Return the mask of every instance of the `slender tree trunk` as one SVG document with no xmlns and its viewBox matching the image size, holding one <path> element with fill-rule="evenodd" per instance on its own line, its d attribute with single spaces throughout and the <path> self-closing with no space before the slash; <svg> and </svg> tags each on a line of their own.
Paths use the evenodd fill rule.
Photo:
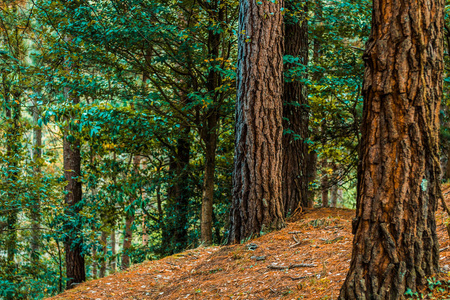
<svg viewBox="0 0 450 300">
<path fill-rule="evenodd" d="M 65 177 L 67 184 L 65 188 L 65 205 L 66 203 L 65 213 L 67 220 L 64 229 L 67 234 L 65 241 L 66 275 L 68 279 L 66 285 L 67 290 L 74 287 L 77 284 L 85 281 L 85 265 L 84 256 L 82 253 L 82 246 L 83 242 L 80 236 L 81 227 L 78 221 L 78 214 L 81 209 L 78 204 L 82 199 L 81 166 L 80 141 L 70 133 L 72 133 L 70 124 L 65 130 L 63 141 L 64 171 Z M 65 93 L 66 99 L 75 105 L 79 103 L 79 98 L 69 92 L 69 88 L 65 88 Z M 70 118 L 69 123 L 74 122 Z"/>
<path fill-rule="evenodd" d="M 122 258 L 121 269 L 123 270 L 127 269 L 130 265 L 130 257 L 129 255 L 131 250 L 132 240 L 132 227 L 134 220 L 134 215 L 129 215 L 131 216 L 127 216 L 125 226 L 125 232 L 123 244 Z"/>
<path fill-rule="evenodd" d="M 447 152 L 447 162 L 445 172 L 445 176 L 444 180 L 449 180 L 450 178 L 450 148 Z"/>
<path fill-rule="evenodd" d="M 100 278 L 101 278 L 105 277 L 106 273 L 106 265 L 107 247 L 107 234 L 106 232 L 102 230 L 101 235 L 102 254 L 102 257 L 100 269 Z"/>
<path fill-rule="evenodd" d="M 36 196 L 32 205 L 31 212 L 31 225 L 32 229 L 31 234 L 31 260 L 33 265 L 37 267 L 39 260 L 39 256 L 40 234 L 39 230 L 40 222 L 40 194 L 37 190 Z M 42 137 L 42 128 L 38 125 L 39 115 L 38 109 L 36 103 L 33 109 L 33 122 L 34 126 L 33 133 L 33 159 L 35 164 L 34 171 L 36 178 L 41 179 L 41 162 L 40 162 L 42 154 L 41 155 Z"/>
<path fill-rule="evenodd" d="M 282 106 L 283 84 L 283 22 L 282 13 L 283 1 L 270 1 L 258 2 L 254 0 L 240 0 L 237 82 L 236 127 L 234 168 L 233 181 L 233 196 L 231 212 L 229 236 L 228 243 L 237 243 L 244 239 L 268 230 L 278 229 L 284 226 L 282 194 Z"/>
<path fill-rule="evenodd" d="M 94 245 L 92 249 L 92 258 L 93 262 L 92 265 L 92 275 L 93 279 L 97 279 L 98 274 L 97 273 L 98 261 L 96 245 Z"/>
<path fill-rule="evenodd" d="M 306 175 L 308 183 L 308 190 L 307 194 L 308 202 L 308 207 L 313 207 L 315 198 L 316 191 L 315 190 L 312 186 L 313 182 L 316 180 L 317 170 L 317 154 L 315 151 L 311 151 L 308 153 L 307 166 L 307 175 Z"/>
<path fill-rule="evenodd" d="M 116 271 L 116 242 L 115 231 L 114 226 L 111 231 L 110 239 L 111 241 L 111 252 L 112 256 L 110 266 L 111 273 L 115 273 Z"/>
<path fill-rule="evenodd" d="M 217 143 L 217 135 L 219 120 L 219 112 L 216 106 L 219 98 L 219 94 L 216 90 L 221 84 L 221 77 L 216 68 L 211 68 L 208 75 L 207 84 L 208 90 L 213 96 L 213 107 L 206 112 L 208 116 L 202 125 L 201 133 L 202 139 L 205 145 L 205 159 L 204 180 L 202 200 L 201 219 L 201 242 L 205 245 L 210 245 L 212 242 L 212 220 L 213 210 L 214 188 L 215 162 Z M 220 57 L 221 35 L 218 30 L 212 29 L 208 31 L 208 45 L 210 58 L 215 60 L 212 64 L 221 64 L 216 59 Z M 223 8 L 219 5 L 219 1 L 213 1 L 210 5 L 211 18 L 220 25 L 224 20 L 224 15 Z"/>
<path fill-rule="evenodd" d="M 328 172 L 329 166 L 328 159 L 325 155 L 322 159 L 321 163 L 322 171 L 321 183 L 322 207 L 329 207 L 329 177 Z M 327 123 L 326 116 L 325 116 L 322 122 L 321 129 L 322 139 L 321 144 L 322 142 L 322 146 L 323 150 L 326 146 L 327 142 L 326 133 L 327 135 Z"/>
<path fill-rule="evenodd" d="M 282 190 L 285 216 L 293 212 L 298 206 L 310 208 L 311 204 L 308 200 L 308 180 L 307 175 L 308 145 L 306 141 L 309 135 L 308 133 L 309 111 L 307 91 L 306 86 L 297 78 L 293 78 L 287 77 L 284 83 L 283 104 L 283 129 L 284 127 L 283 143 Z M 307 66 L 308 62 L 308 21 L 305 19 L 307 10 L 306 4 L 304 4 L 304 14 L 302 20 L 298 20 L 291 18 L 285 20 L 285 55 L 299 57 L 302 65 Z M 293 68 L 298 68 L 298 65 L 294 63 L 284 63 L 284 72 L 286 73 Z M 286 9 L 291 12 L 294 9 L 293 0 L 286 0 Z M 301 78 L 306 78 L 306 73 Z"/>
<path fill-rule="evenodd" d="M 181 135 L 178 139 L 177 144 L 177 150 L 174 157 L 172 157 L 170 162 L 169 171 L 172 175 L 172 185 L 168 188 L 166 209 L 167 221 L 163 224 L 162 243 L 162 253 L 168 255 L 182 251 L 187 248 L 188 238 L 188 231 L 189 201 L 191 194 L 189 180 L 189 175 L 190 147 L 191 145 L 189 139 L 190 127 L 182 127 L 181 131 Z"/>
<path fill-rule="evenodd" d="M 321 183 L 322 207 L 329 207 L 329 180 L 327 171 L 328 167 L 328 163 L 326 158 L 325 157 L 322 161 L 322 174 Z"/>
<path fill-rule="evenodd" d="M 16 227 L 21 204 L 18 200 L 17 192 L 14 190 L 18 177 L 18 161 L 16 157 L 19 155 L 20 147 L 20 133 L 19 124 L 21 108 L 18 100 L 9 98 L 9 94 L 7 91 L 5 99 L 7 128 L 6 131 L 6 156 L 8 161 L 7 164 L 7 184 L 9 188 L 6 194 L 7 211 L 7 232 L 6 245 L 7 249 L 6 266 L 6 277 L 10 284 L 15 284 L 16 280 L 16 266 L 17 240 L 18 236 Z M 14 300 L 14 293 L 9 293 L 5 296 L 7 300 Z"/>
<path fill-rule="evenodd" d="M 335 208 L 337 207 L 338 193 L 338 179 L 339 177 L 337 171 L 338 170 L 337 165 L 334 161 L 332 164 L 332 168 L 333 172 L 331 186 L 331 201 L 330 206 Z"/>
<path fill-rule="evenodd" d="M 147 219 L 143 218 L 142 225 L 142 232 L 143 230 L 142 239 L 142 244 L 143 246 L 147 246 L 148 244 L 148 236 L 146 224 L 146 220 Z"/>
<path fill-rule="evenodd" d="M 338 193 L 338 187 L 336 184 L 332 186 L 331 191 L 331 201 L 330 206 L 335 208 L 337 207 Z"/>
<path fill-rule="evenodd" d="M 205 158 L 205 162 L 204 183 L 202 201 L 201 230 L 201 240 L 204 245 L 210 245 L 212 242 L 212 221 L 213 209 L 214 187 L 215 156 L 217 141 L 217 117 L 214 113 L 209 119 L 207 130 L 212 132 L 205 133 L 206 136 L 204 140 L 206 149 Z"/>
<path fill-rule="evenodd" d="M 308 200 L 311 207 L 313 206 L 316 194 L 316 189 L 312 185 L 317 177 L 317 165 L 318 157 L 316 151 L 310 151 L 308 155 L 306 170 L 307 170 L 308 190 Z M 322 30 L 319 25 L 319 30 L 313 40 L 313 60 L 315 69 L 312 75 L 312 79 L 316 82 L 319 82 L 322 77 L 322 73 L 316 68 L 320 65 L 322 36 Z M 322 5 L 321 0 L 314 1 L 315 7 L 314 6 L 315 13 L 321 22 L 322 16 Z M 314 127 L 310 136 L 315 137 L 319 135 L 319 131 L 317 127 Z"/>
<path fill-rule="evenodd" d="M 421 1 L 415 0 L 388 1 L 383 0 L 373 0 L 372 30 L 364 57 L 366 64 L 363 89 L 364 102 L 360 161 L 358 173 L 357 213 L 353 226 L 355 235 L 350 269 L 340 293 L 340 299 L 402 299 L 406 290 L 416 291 L 418 286 L 426 283 L 426 277 L 439 272 L 439 248 L 436 230 L 435 212 L 441 195 L 438 149 L 439 111 L 442 94 L 444 0 Z"/>
<path fill-rule="evenodd" d="M 134 213 L 131 212 L 134 210 L 129 210 L 126 214 L 125 227 L 125 231 L 123 244 L 122 257 L 122 262 L 121 266 L 122 270 L 127 269 L 130 265 L 130 257 L 129 255 L 131 250 L 133 233 L 132 228 L 135 217 Z M 136 175 L 139 173 L 140 163 L 141 158 L 139 155 L 135 155 L 133 158 L 134 171 Z M 131 203 L 136 199 L 131 199 L 130 203 Z"/>
<path fill-rule="evenodd" d="M 337 184 L 334 184 L 331 188 L 331 201 L 330 206 L 335 208 L 337 207 L 338 193 L 338 188 Z"/>
</svg>

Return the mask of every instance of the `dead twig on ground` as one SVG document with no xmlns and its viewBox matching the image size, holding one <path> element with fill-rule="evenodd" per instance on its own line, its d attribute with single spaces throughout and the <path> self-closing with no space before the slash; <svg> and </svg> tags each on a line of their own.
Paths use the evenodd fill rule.
<svg viewBox="0 0 450 300">
<path fill-rule="evenodd" d="M 277 270 L 281 270 L 297 268 L 306 267 L 315 267 L 318 265 L 314 264 L 308 264 L 302 263 L 300 264 L 292 264 L 288 266 L 283 266 L 273 265 L 268 265 L 267 268 Z"/>
</svg>

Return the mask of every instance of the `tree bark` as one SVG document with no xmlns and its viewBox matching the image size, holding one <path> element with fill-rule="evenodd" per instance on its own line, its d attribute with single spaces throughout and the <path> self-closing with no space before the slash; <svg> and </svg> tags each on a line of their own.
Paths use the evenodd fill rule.
<svg viewBox="0 0 450 300">
<path fill-rule="evenodd" d="M 440 169 L 438 155 L 439 110 L 442 93 L 444 0 L 421 1 L 413 0 L 388 1 L 384 0 L 373 0 L 372 30 L 364 56 L 366 64 L 363 89 L 364 104 L 358 180 L 357 213 L 353 225 L 355 235 L 350 269 L 340 293 L 340 299 L 401 299 L 408 288 L 414 293 L 418 286 L 426 283 L 426 277 L 438 272 L 439 252 L 435 215 L 439 198 L 442 193 L 440 186 Z"/>
<path fill-rule="evenodd" d="M 110 264 L 110 270 L 111 273 L 115 273 L 116 271 L 116 242 L 115 231 L 114 226 L 111 230 L 110 241 L 111 239 L 111 252 L 112 256 Z"/>
<path fill-rule="evenodd" d="M 122 255 L 122 262 L 121 266 L 122 270 L 127 269 L 130 265 L 130 257 L 129 255 L 131 250 L 133 233 L 132 228 L 135 217 L 133 208 L 126 212 L 125 223 L 125 231 L 123 244 Z M 140 163 L 141 158 L 139 155 L 135 155 L 133 158 L 134 173 L 137 175 L 139 173 Z M 135 199 L 131 199 L 130 203 L 133 203 Z"/>
<path fill-rule="evenodd" d="M 322 207 L 329 207 L 329 180 L 327 171 L 328 167 L 328 163 L 326 158 L 325 157 L 322 161 L 322 168 L 321 187 L 321 191 Z"/>
<path fill-rule="evenodd" d="M 132 240 L 132 227 L 134 220 L 134 215 L 127 215 L 125 226 L 125 231 L 123 245 L 122 250 L 122 254 L 121 269 L 123 270 L 127 269 L 130 265 L 130 257 L 129 255 L 131 250 Z"/>
<path fill-rule="evenodd" d="M 19 211 L 21 206 L 19 198 L 14 188 L 16 185 L 18 178 L 18 161 L 15 155 L 19 156 L 20 146 L 20 133 L 19 124 L 21 109 L 19 100 L 14 99 L 15 97 L 10 98 L 9 90 L 4 93 L 5 98 L 7 128 L 6 129 L 6 150 L 7 164 L 6 181 L 9 188 L 6 194 L 6 203 L 8 204 L 6 212 L 7 218 L 7 235 L 5 243 L 7 248 L 6 267 L 6 279 L 11 284 L 15 284 L 17 281 L 15 274 L 17 273 L 16 267 L 16 258 L 18 238 L 18 234 L 16 229 Z M 8 300 L 12 300 L 15 296 L 15 292 L 7 293 L 6 298 Z"/>
<path fill-rule="evenodd" d="M 67 236 L 64 242 L 65 249 L 66 269 L 66 275 L 68 279 L 66 285 L 67 289 L 73 288 L 75 285 L 85 281 L 85 261 L 82 252 L 82 246 L 83 242 L 80 235 L 81 229 L 78 218 L 78 214 L 81 209 L 78 204 L 82 199 L 81 168 L 80 141 L 71 134 L 71 127 L 65 129 L 63 140 L 64 172 L 67 184 L 65 187 L 65 203 L 66 205 L 65 214 L 68 219 L 66 222 L 64 229 Z M 65 88 L 65 97 L 75 105 L 79 103 L 79 98 L 69 92 L 69 88 Z M 69 137 L 74 140 L 69 142 Z M 69 119 L 69 123 L 74 120 Z"/>
<path fill-rule="evenodd" d="M 218 121 L 220 117 L 217 105 L 219 93 L 215 90 L 221 85 L 221 77 L 216 68 L 212 68 L 208 74 L 207 83 L 208 90 L 212 95 L 213 99 L 213 103 L 211 108 L 207 110 L 207 117 L 203 123 L 201 135 L 203 141 L 205 145 L 205 162 L 204 179 L 201 214 L 201 243 L 209 246 L 212 242 L 212 222 L 213 208 L 214 190 L 215 160 L 217 144 Z M 215 60 L 214 64 L 220 64 L 216 59 L 220 56 L 221 35 L 218 30 L 212 29 L 208 31 L 208 44 L 210 58 Z M 223 8 L 219 5 L 219 1 L 214 1 L 210 6 L 211 18 L 219 24 L 223 22 L 224 16 Z"/>
<path fill-rule="evenodd" d="M 333 172 L 332 181 L 331 191 L 330 195 L 331 195 L 330 207 L 336 208 L 337 207 L 338 193 L 338 177 L 337 171 L 338 169 L 336 163 L 333 162 L 332 165 Z"/>
<path fill-rule="evenodd" d="M 309 135 L 308 133 L 309 111 L 307 89 L 305 85 L 298 80 L 288 78 L 284 83 L 283 102 L 283 126 L 284 130 L 283 139 L 282 194 L 283 193 L 284 212 L 285 216 L 293 212 L 299 205 L 302 207 L 310 207 L 311 203 L 308 199 L 308 194 L 307 161 L 309 157 L 307 140 Z M 308 23 L 305 17 L 307 10 L 306 4 L 304 4 L 304 14 L 302 20 L 296 20 L 292 18 L 285 21 L 285 55 L 289 55 L 295 57 L 299 57 L 302 65 L 307 66 L 308 62 Z M 294 63 L 284 63 L 284 70 L 286 74 L 291 69 L 299 66 Z M 286 10 L 291 11 L 296 7 L 292 4 L 292 0 L 286 0 Z"/>
<path fill-rule="evenodd" d="M 144 216 L 142 223 L 142 244 L 143 246 L 147 246 L 148 244 L 148 235 L 147 231 L 146 220 Z"/>
<path fill-rule="evenodd" d="M 181 134 L 177 141 L 177 151 L 171 159 L 169 170 L 172 176 L 172 183 L 168 190 L 166 212 L 167 217 L 163 225 L 162 242 L 162 254 L 168 255 L 183 251 L 187 247 L 188 239 L 188 229 L 189 201 L 191 194 L 189 180 L 189 176 L 190 148 L 191 144 L 189 138 L 190 128 L 186 126 L 182 126 L 181 130 Z"/>
<path fill-rule="evenodd" d="M 314 204 L 316 189 L 312 185 L 316 179 L 317 175 L 317 165 L 318 157 L 317 152 L 313 150 L 308 153 L 308 157 L 307 161 L 306 172 L 307 172 L 306 176 L 308 183 L 308 203 L 311 208 Z M 313 63 L 316 68 L 320 65 L 321 51 L 322 33 L 322 29 L 318 25 L 319 29 L 313 40 Z M 322 17 L 322 5 L 321 0 L 316 0 L 314 3 L 314 12 L 317 16 L 318 20 L 321 21 Z M 317 69 L 312 73 L 312 78 L 315 82 L 319 82 L 323 76 L 321 72 Z M 313 138 L 319 136 L 319 131 L 317 127 L 313 127 L 311 135 Z"/>
<path fill-rule="evenodd" d="M 93 260 L 92 267 L 92 277 L 93 279 L 97 279 L 98 273 L 97 275 L 98 262 L 97 251 L 95 243 L 92 249 L 92 262 Z"/>
<path fill-rule="evenodd" d="M 106 273 L 106 265 L 107 247 L 107 233 L 103 230 L 102 229 L 101 236 L 102 254 L 102 258 L 100 268 L 100 278 L 101 278 L 105 277 Z"/>
<path fill-rule="evenodd" d="M 32 229 L 31 234 L 31 246 L 30 244 L 31 252 L 31 260 L 33 265 L 37 267 L 38 265 L 39 259 L 40 231 L 39 233 L 40 221 L 40 192 L 36 191 L 36 196 L 32 205 L 31 212 L 31 225 Z M 38 124 L 39 117 L 39 113 L 37 105 L 35 101 L 32 113 L 33 115 L 33 122 L 34 126 L 33 133 L 33 150 L 34 172 L 37 179 L 41 180 L 42 177 L 41 172 L 41 162 L 40 162 L 42 155 L 41 147 L 42 145 L 42 128 Z"/>
<path fill-rule="evenodd" d="M 215 158 L 217 143 L 217 116 L 214 112 L 208 119 L 206 123 L 207 127 L 204 129 L 208 132 L 204 132 L 205 152 L 205 161 L 204 182 L 202 199 L 201 218 L 201 242 L 205 245 L 210 245 L 212 242 L 212 221 L 213 209 L 214 187 Z"/>
<path fill-rule="evenodd" d="M 270 1 L 258 2 L 254 0 L 240 0 L 237 85 L 234 171 L 233 178 L 233 196 L 230 221 L 229 243 L 237 243 L 244 239 L 272 229 L 278 229 L 284 226 L 282 194 L 281 190 L 282 186 L 282 105 L 283 83 L 283 22 L 282 13 L 283 1 Z"/>
</svg>

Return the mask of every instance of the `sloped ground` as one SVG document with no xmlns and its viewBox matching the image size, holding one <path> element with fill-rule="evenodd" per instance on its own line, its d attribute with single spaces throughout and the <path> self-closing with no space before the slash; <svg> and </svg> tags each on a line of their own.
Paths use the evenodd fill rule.
<svg viewBox="0 0 450 300">
<path fill-rule="evenodd" d="M 49 299 L 55 300 L 102 299 L 336 299 L 349 266 L 352 244 L 351 221 L 355 214 L 353 210 L 327 208 L 309 210 L 291 219 L 287 227 L 280 231 L 270 233 L 241 245 L 201 248 L 188 251 L 156 261 L 151 261 L 136 265 L 125 271 L 97 280 L 87 282 L 70 291 Z M 446 272 L 450 272 L 450 245 L 443 221 L 448 217 L 440 210 L 437 215 L 438 231 L 441 248 L 441 266 Z M 447 286 L 439 292 L 437 289 L 432 290 L 433 296 L 425 296 L 425 299 L 450 299 Z M 447 281 L 450 277 L 448 273 L 443 273 L 438 276 Z M 443 193 L 450 192 L 448 185 Z M 428 294 L 430 290 L 423 290 L 424 295 Z"/>
</svg>

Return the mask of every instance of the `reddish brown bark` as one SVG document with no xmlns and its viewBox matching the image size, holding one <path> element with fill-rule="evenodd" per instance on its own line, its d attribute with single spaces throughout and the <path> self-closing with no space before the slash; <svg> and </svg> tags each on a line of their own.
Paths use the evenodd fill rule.
<svg viewBox="0 0 450 300">
<path fill-rule="evenodd" d="M 132 227 L 134 220 L 134 215 L 127 215 L 125 223 L 125 231 L 123 244 L 122 255 L 121 269 L 123 270 L 127 269 L 130 265 L 130 257 L 129 255 L 131 250 L 132 240 Z"/>
<path fill-rule="evenodd" d="M 264 231 L 281 228 L 284 224 L 281 186 L 282 152 L 282 127 L 283 55 L 282 14 L 283 1 L 264 1 L 257 4 L 255 0 L 240 0 L 238 57 L 235 152 L 233 182 L 233 198 L 230 222 L 229 243 L 236 243 L 246 238 Z"/>
<path fill-rule="evenodd" d="M 305 207 L 310 207 L 312 203 L 308 199 L 308 194 L 307 161 L 309 157 L 308 152 L 308 145 L 306 141 L 309 135 L 308 133 L 309 111 L 307 91 L 306 86 L 298 80 L 292 80 L 288 79 L 284 82 L 283 103 L 283 128 L 284 128 L 283 141 L 282 191 L 283 195 L 284 211 L 285 215 L 293 213 L 298 206 Z M 289 55 L 300 58 L 300 63 L 306 66 L 308 63 L 308 23 L 306 19 L 298 20 L 292 18 L 285 21 L 285 55 Z M 298 64 L 285 63 L 284 68 L 286 73 L 293 68 L 298 68 Z M 290 0 L 286 2 L 286 9 L 291 12 L 293 7 Z"/>
<path fill-rule="evenodd" d="M 360 165 L 358 174 L 357 216 L 354 222 L 355 236 L 350 269 L 340 293 L 340 299 L 401 299 L 408 288 L 415 292 L 417 286 L 426 283 L 426 277 L 438 272 L 439 251 L 435 217 L 440 190 L 438 150 L 439 108 L 442 95 L 443 49 L 443 38 L 442 34 L 444 6 L 444 0 L 419 1 L 415 0 L 404 0 L 396 1 L 374 0 L 371 34 L 364 57 L 366 64 L 363 89 L 364 103 Z"/>
</svg>

